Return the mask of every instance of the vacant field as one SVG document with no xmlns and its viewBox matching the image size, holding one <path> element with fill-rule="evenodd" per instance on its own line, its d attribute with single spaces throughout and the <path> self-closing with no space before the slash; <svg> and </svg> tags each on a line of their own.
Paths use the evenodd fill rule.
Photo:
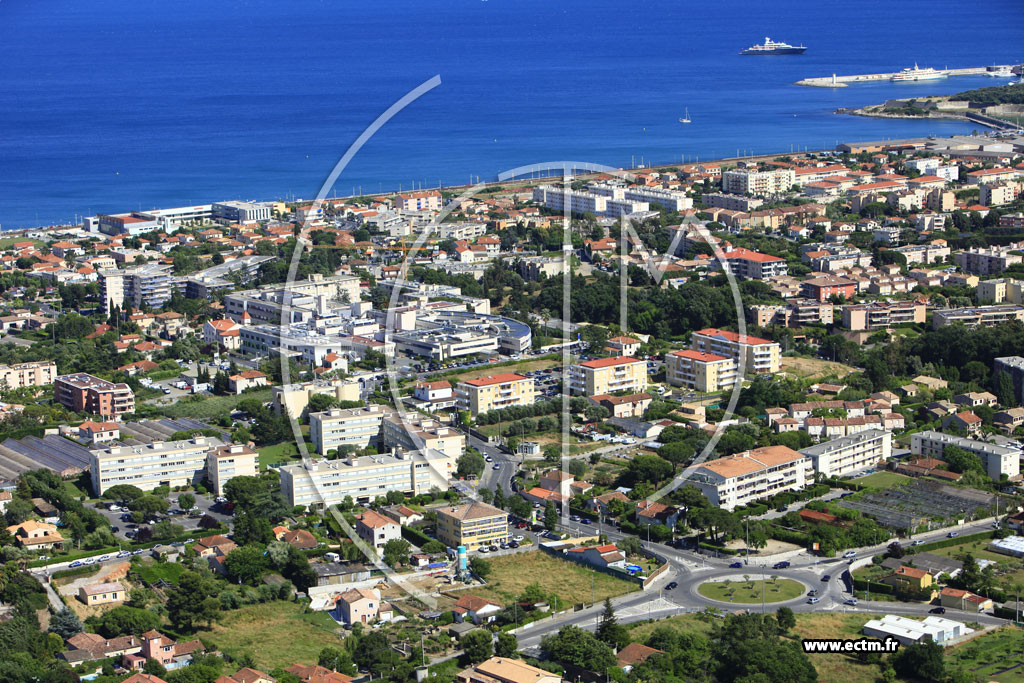
<svg viewBox="0 0 1024 683">
<path fill-rule="evenodd" d="M 639 585 L 582 567 L 571 562 L 557 559 L 539 551 L 489 558 L 491 571 L 487 586 L 471 592 L 506 604 L 522 593 L 529 584 L 537 583 L 546 594 L 555 594 L 568 604 L 589 603 L 593 600 L 599 601 L 639 589 Z"/>
<path fill-rule="evenodd" d="M 341 639 L 334 632 L 341 629 L 326 613 L 316 612 L 302 615 L 302 605 L 289 602 L 273 602 L 260 605 L 252 605 L 224 613 L 221 621 L 206 631 L 201 631 L 198 635 L 213 641 L 221 651 L 234 657 L 248 652 L 253 655 L 256 668 L 267 671 L 277 667 L 286 667 L 294 663 L 315 664 L 322 649 L 328 646 L 339 646 Z"/>
<path fill-rule="evenodd" d="M 991 680 L 1007 683 L 1024 681 L 1024 630 L 1017 627 L 1008 626 L 991 633 L 980 636 L 947 651 L 946 661 L 947 671 L 962 668 L 980 680 Z"/>
<path fill-rule="evenodd" d="M 190 417 L 198 419 L 207 419 L 218 418 L 230 412 L 243 399 L 256 399 L 262 402 L 270 401 L 272 397 L 272 390 L 268 388 L 232 396 L 224 396 L 204 397 L 199 401 L 180 400 L 171 406 L 158 406 L 160 412 L 169 417 Z"/>
<path fill-rule="evenodd" d="M 855 613 L 827 612 L 829 613 L 795 613 L 797 623 L 791 633 L 800 638 L 861 638 L 861 629 L 866 622 L 882 615 Z M 844 654 L 815 653 L 807 655 L 818 672 L 820 681 L 842 681 L 846 683 L 873 683 L 879 679 L 880 669 L 875 665 L 868 665 L 857 662 L 855 658 Z"/>
<path fill-rule="evenodd" d="M 854 368 L 837 362 L 815 359 L 795 357 L 782 357 L 780 369 L 802 379 L 816 379 L 835 376 L 840 378 L 854 372 Z"/>
<path fill-rule="evenodd" d="M 0 250 L 6 250 L 11 249 L 14 243 L 19 242 L 31 242 L 35 247 L 44 249 L 44 251 L 50 251 L 44 247 L 46 247 L 46 243 L 42 241 L 34 239 L 29 239 L 23 236 L 14 236 L 0 239 Z"/>
<path fill-rule="evenodd" d="M 879 489 L 888 489 L 911 481 L 911 477 L 894 472 L 877 472 L 870 475 L 850 480 L 859 484 Z"/>
<path fill-rule="evenodd" d="M 177 585 L 181 573 L 185 570 L 185 566 L 180 564 L 164 562 L 160 563 L 150 560 L 143 564 L 137 566 L 133 570 L 142 579 L 147 583 L 151 585 L 158 583 L 161 579 L 173 585 Z"/>
<path fill-rule="evenodd" d="M 631 641 L 643 643 L 655 629 L 664 626 L 668 626 L 679 632 L 708 634 L 712 627 L 712 619 L 698 614 L 686 614 L 670 617 L 662 620 L 638 622 L 629 626 Z"/>
<path fill-rule="evenodd" d="M 736 580 L 728 582 L 722 581 L 709 581 L 702 584 L 698 587 L 698 592 L 705 597 L 714 600 L 744 604 L 762 603 L 762 593 L 765 603 L 776 603 L 791 600 L 804 594 L 805 586 L 799 582 L 788 579 L 780 579 L 776 581 L 755 579 L 750 581 Z"/>
<path fill-rule="evenodd" d="M 968 552 L 972 554 L 976 560 L 984 559 L 991 560 L 1000 564 L 1007 564 L 1012 563 L 1016 560 L 1010 556 L 989 551 L 987 547 L 991 541 L 989 538 L 947 547 L 926 551 L 935 554 L 955 558 L 964 553 Z"/>
</svg>

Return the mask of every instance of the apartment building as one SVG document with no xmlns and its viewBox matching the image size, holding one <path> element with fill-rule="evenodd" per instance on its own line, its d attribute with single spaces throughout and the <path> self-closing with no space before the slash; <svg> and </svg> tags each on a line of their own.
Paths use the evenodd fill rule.
<svg viewBox="0 0 1024 683">
<path fill-rule="evenodd" d="M 801 283 L 801 291 L 804 296 L 810 299 L 821 302 L 830 300 L 832 296 L 849 298 L 853 297 L 856 291 L 856 283 L 851 280 L 833 275 L 825 275 L 820 277 L 806 280 Z"/>
<path fill-rule="evenodd" d="M 54 381 L 54 398 L 60 404 L 72 411 L 119 419 L 122 415 L 135 412 L 135 402 L 134 393 L 128 385 L 123 383 L 113 383 L 85 373 L 76 373 L 57 377 Z"/>
<path fill-rule="evenodd" d="M 1010 305 L 994 305 L 990 306 L 983 306 L 934 310 L 932 316 L 932 325 L 934 330 L 958 322 L 962 323 L 968 327 L 991 326 L 1015 320 L 1024 321 L 1024 306 Z"/>
<path fill-rule="evenodd" d="M 0 387 L 7 389 L 12 389 L 31 386 L 42 386 L 53 384 L 57 376 L 56 364 L 52 361 L 35 361 L 11 365 L 0 365 Z"/>
<path fill-rule="evenodd" d="M 999 386 L 999 376 L 1002 372 L 1008 375 L 1014 387 L 1013 396 L 1018 403 L 1024 404 L 1024 357 L 1018 356 L 1009 356 L 1005 357 L 999 357 L 994 360 L 993 367 L 993 371 L 995 386 Z"/>
<path fill-rule="evenodd" d="M 207 454 L 206 467 L 206 474 L 215 495 L 219 496 L 223 495 L 224 486 L 232 477 L 240 476 L 255 477 L 259 475 L 258 453 L 244 444 L 229 444 L 210 448 Z"/>
<path fill-rule="evenodd" d="M 616 185 L 609 183 L 592 183 L 587 187 L 591 193 L 612 198 L 616 200 L 660 205 L 668 210 L 679 212 L 693 207 L 693 201 L 684 192 L 640 185 Z"/>
<path fill-rule="evenodd" d="M 703 392 L 712 393 L 733 388 L 737 379 L 736 362 L 733 358 L 691 349 L 672 352 L 665 356 L 667 382 L 674 386 L 684 386 Z"/>
<path fill-rule="evenodd" d="M 140 308 L 144 305 L 154 309 L 160 308 L 170 299 L 174 289 L 173 277 L 170 265 L 152 263 L 122 270 L 101 270 L 99 274 L 101 282 L 101 297 L 108 309 L 112 306 Z"/>
<path fill-rule="evenodd" d="M 297 418 L 306 410 L 310 399 L 313 395 L 326 395 L 341 401 L 360 401 L 360 382 L 338 378 L 285 385 L 274 386 L 272 390 L 274 408 L 277 413 L 290 415 Z"/>
<path fill-rule="evenodd" d="M 498 410 L 512 406 L 531 405 L 535 402 L 536 392 L 534 379 L 514 373 L 503 373 L 501 374 L 462 381 L 457 385 L 456 394 L 461 407 L 470 411 L 473 416 L 493 410 Z"/>
<path fill-rule="evenodd" d="M 810 458 L 815 473 L 828 477 L 842 477 L 874 467 L 880 462 L 892 456 L 892 432 L 880 429 L 869 429 L 864 431 L 830 440 L 807 448 L 801 449 L 800 453 Z"/>
<path fill-rule="evenodd" d="M 755 305 L 748 308 L 749 319 L 754 324 L 761 327 L 765 327 L 774 324 L 799 328 L 816 324 L 829 325 L 833 324 L 835 316 L 835 305 L 827 301 L 822 302 L 811 299 L 796 298 L 788 298 L 785 305 Z"/>
<path fill-rule="evenodd" d="M 999 221 L 999 227 L 1005 227 L 1020 228 L 1024 227 L 1024 213 L 1018 213 L 1000 216 Z"/>
<path fill-rule="evenodd" d="M 212 449 L 223 445 L 219 439 L 204 437 L 197 437 L 188 440 L 164 442 L 156 441 L 148 444 L 128 446 L 110 446 L 90 451 L 93 490 L 98 496 L 114 485 L 129 484 L 146 491 L 162 486 L 176 487 L 193 485 L 201 481 L 206 470 L 208 454 Z"/>
<path fill-rule="evenodd" d="M 647 366 L 645 362 L 628 356 L 620 356 L 586 361 L 572 366 L 570 373 L 570 388 L 572 392 L 589 396 L 627 391 L 633 393 L 643 392 L 646 388 L 648 379 Z"/>
<path fill-rule="evenodd" d="M 764 280 L 788 274 L 788 262 L 783 258 L 758 252 L 744 248 L 727 245 L 722 249 L 723 253 L 717 256 L 718 260 L 724 264 L 735 276 L 741 279 Z"/>
<path fill-rule="evenodd" d="M 303 464 L 280 467 L 281 491 L 290 506 L 304 505 L 311 510 L 322 510 L 327 506 L 340 504 L 349 496 L 356 503 L 371 502 L 390 491 L 399 491 L 408 495 L 420 495 L 435 487 L 446 490 L 456 470 L 456 459 L 436 451 L 425 450 L 421 451 L 399 451 L 389 454 L 316 461 L 308 468 Z"/>
<path fill-rule="evenodd" d="M 398 210 L 417 211 L 439 211 L 442 209 L 443 197 L 440 191 L 433 190 L 431 191 L 422 191 L 399 194 L 394 198 L 395 205 Z"/>
<path fill-rule="evenodd" d="M 887 329 L 895 325 L 911 323 L 925 323 L 927 310 L 926 304 L 915 301 L 877 301 L 870 303 L 844 306 L 841 315 L 842 327 L 852 331 L 866 331 L 882 329 Z"/>
<path fill-rule="evenodd" d="M 1001 182 L 981 185 L 979 195 L 979 204 L 990 207 L 1008 204 L 1016 200 L 1020 195 L 1022 190 L 1022 186 L 1020 182 L 1005 182 Z"/>
<path fill-rule="evenodd" d="M 1011 265 L 1019 264 L 1024 261 L 1024 257 L 1010 252 L 1020 249 L 1020 245 L 1011 244 L 1006 246 L 997 246 L 986 248 L 973 248 L 963 251 L 954 254 L 954 263 L 965 272 L 981 275 L 987 275 L 1000 273 Z"/>
<path fill-rule="evenodd" d="M 720 193 L 709 193 L 701 196 L 701 202 L 708 207 L 715 207 L 734 211 L 749 212 L 757 209 L 764 204 L 764 200 L 760 198 L 741 195 Z"/>
<path fill-rule="evenodd" d="M 781 363 L 781 348 L 779 344 L 768 340 L 715 328 L 708 328 L 692 333 L 691 344 L 694 349 L 731 358 L 744 367 L 745 374 L 770 374 L 779 372 Z"/>
<path fill-rule="evenodd" d="M 462 432 L 442 424 L 435 420 L 414 412 L 392 412 L 384 417 L 382 424 L 382 439 L 384 449 L 397 448 L 407 450 L 431 449 L 439 451 L 457 459 L 465 451 L 466 437 Z"/>
<path fill-rule="evenodd" d="M 552 186 L 540 186 L 533 189 L 533 201 L 537 202 L 552 210 L 559 211 L 568 210 L 573 213 L 584 213 L 588 212 L 597 215 L 617 217 L 650 210 L 648 203 L 605 196 L 585 191 L 580 191 Z"/>
<path fill-rule="evenodd" d="M 741 505 L 745 505 L 784 491 L 799 491 L 813 481 L 813 468 L 809 457 L 784 446 L 769 446 L 706 462 L 695 469 L 690 482 L 701 490 L 713 504 L 730 511 Z"/>
<path fill-rule="evenodd" d="M 384 417 L 394 414 L 392 408 L 376 404 L 348 409 L 333 409 L 309 414 L 310 437 L 318 453 L 324 455 L 343 446 L 350 446 L 359 449 L 379 444 Z"/>
<path fill-rule="evenodd" d="M 908 245 L 896 248 L 893 251 L 903 254 L 907 261 L 908 266 L 919 263 L 925 264 L 941 262 L 945 260 L 951 253 L 951 249 L 947 246 L 940 244 L 926 244 L 924 245 Z"/>
<path fill-rule="evenodd" d="M 990 302 L 994 304 L 1006 303 L 1019 304 L 1024 304 L 1024 282 L 1015 279 L 1004 278 L 979 281 L 976 290 L 976 297 L 979 302 Z"/>
<path fill-rule="evenodd" d="M 788 191 L 797 182 L 794 170 L 790 168 L 777 169 L 761 171 L 748 169 L 737 169 L 726 171 L 722 174 L 722 190 L 727 193 L 757 195 L 767 195 L 776 194 Z"/>
<path fill-rule="evenodd" d="M 1019 449 L 934 431 L 915 432 L 911 437 L 911 451 L 914 455 L 944 459 L 945 449 L 949 446 L 956 446 L 979 457 L 988 476 L 995 481 L 1000 481 L 1003 474 L 1012 480 L 1020 479 L 1020 466 L 1021 450 Z"/>
<path fill-rule="evenodd" d="M 482 546 L 488 546 L 508 541 L 509 531 L 507 513 L 497 508 L 477 501 L 461 505 L 437 509 L 437 538 L 447 546 L 453 548 L 463 546 L 468 550 L 475 550 Z"/>
</svg>

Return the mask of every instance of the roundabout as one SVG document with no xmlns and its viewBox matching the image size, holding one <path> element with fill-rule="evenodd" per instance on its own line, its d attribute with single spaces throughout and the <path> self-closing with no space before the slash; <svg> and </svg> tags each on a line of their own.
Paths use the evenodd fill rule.
<svg viewBox="0 0 1024 683">
<path fill-rule="evenodd" d="M 721 603 L 740 604 L 766 604 L 785 603 L 804 596 L 809 589 L 804 583 L 790 578 L 758 579 L 751 578 L 746 581 L 743 576 L 728 576 L 701 582 L 697 587 L 698 594 L 708 600 Z"/>
</svg>

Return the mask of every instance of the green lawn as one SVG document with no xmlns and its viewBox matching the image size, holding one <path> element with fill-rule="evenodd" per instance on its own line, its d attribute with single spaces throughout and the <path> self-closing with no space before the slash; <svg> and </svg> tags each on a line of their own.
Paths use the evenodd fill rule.
<svg viewBox="0 0 1024 683">
<path fill-rule="evenodd" d="M 994 561 L 1001 564 L 1008 564 L 1014 562 L 1014 558 L 1007 555 L 992 552 L 986 549 L 992 539 L 983 539 L 980 540 L 952 546 L 930 550 L 926 551 L 930 553 L 954 558 L 966 552 L 970 552 L 976 560 L 985 559 Z"/>
<path fill-rule="evenodd" d="M 138 574 L 143 580 L 152 585 L 157 583 L 161 580 L 165 580 L 169 583 L 176 585 L 181 574 L 185 569 L 184 565 L 173 563 L 160 563 L 153 561 L 149 561 L 132 567 L 133 571 Z"/>
<path fill-rule="evenodd" d="M 716 601 L 749 604 L 762 602 L 762 592 L 765 603 L 773 603 L 791 600 L 804 594 L 805 586 L 799 582 L 788 579 L 779 579 L 775 582 L 769 580 L 752 579 L 751 581 L 735 580 L 729 582 L 721 581 L 708 581 L 698 586 L 698 592 L 705 597 Z"/>
<path fill-rule="evenodd" d="M 259 466 L 260 470 L 265 470 L 270 465 L 283 462 L 288 462 L 300 460 L 301 456 L 298 446 L 292 442 L 284 442 L 276 445 L 258 449 L 259 457 Z M 314 452 L 314 450 L 311 446 L 309 450 L 311 456 Z"/>
<path fill-rule="evenodd" d="M 265 671 L 294 664 L 315 664 L 322 649 L 329 646 L 339 647 L 342 639 L 336 634 L 342 630 L 325 612 L 302 613 L 304 608 L 301 604 L 289 602 L 272 602 L 264 604 L 253 605 L 223 613 L 221 620 L 208 630 L 200 632 L 197 636 L 214 642 L 219 649 L 226 654 L 237 657 L 244 653 L 252 654 L 256 668 Z"/>
<path fill-rule="evenodd" d="M 46 243 L 42 241 L 34 239 L 29 239 L 23 236 L 15 236 L 0 239 L 0 250 L 8 250 L 17 242 L 32 242 L 36 247 L 48 252 L 49 250 L 44 247 L 46 247 Z"/>
<path fill-rule="evenodd" d="M 171 406 L 153 406 L 161 413 L 171 418 L 189 417 L 200 419 L 208 419 L 219 418 L 228 413 L 243 399 L 256 399 L 262 402 L 270 401 L 272 397 L 272 390 L 268 388 L 232 396 L 226 396 L 204 397 L 198 401 L 180 400 Z"/>
<path fill-rule="evenodd" d="M 884 471 L 851 480 L 859 484 L 879 489 L 886 489 L 906 483 L 910 481 L 911 477 L 894 472 Z"/>
</svg>

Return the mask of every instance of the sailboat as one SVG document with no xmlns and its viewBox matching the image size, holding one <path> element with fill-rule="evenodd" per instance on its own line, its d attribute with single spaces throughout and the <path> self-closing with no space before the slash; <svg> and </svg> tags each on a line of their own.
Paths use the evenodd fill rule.
<svg viewBox="0 0 1024 683">
<path fill-rule="evenodd" d="M 691 123 L 691 119 L 689 118 L 688 109 L 686 107 L 684 117 L 679 119 L 680 124 L 681 123 Z"/>
</svg>

